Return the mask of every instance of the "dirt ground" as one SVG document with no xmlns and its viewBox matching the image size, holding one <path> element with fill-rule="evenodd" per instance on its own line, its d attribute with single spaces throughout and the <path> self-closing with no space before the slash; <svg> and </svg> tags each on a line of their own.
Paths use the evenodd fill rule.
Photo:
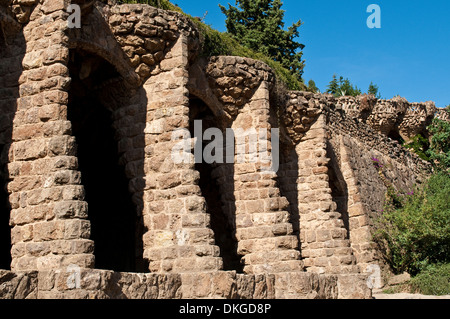
<svg viewBox="0 0 450 319">
<path fill-rule="evenodd" d="M 450 299 L 450 295 L 442 296 L 435 296 L 416 294 L 403 293 L 391 294 L 386 294 L 382 292 L 382 290 L 377 291 L 375 289 L 373 292 L 373 298 L 376 299 L 382 300 L 383 299 Z"/>
</svg>

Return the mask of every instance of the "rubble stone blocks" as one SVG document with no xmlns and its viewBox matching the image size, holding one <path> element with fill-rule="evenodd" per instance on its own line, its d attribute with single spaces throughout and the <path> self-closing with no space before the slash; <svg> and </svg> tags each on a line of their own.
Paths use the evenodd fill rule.
<svg viewBox="0 0 450 319">
<path fill-rule="evenodd" d="M 35 0 L 2 1 L 0 8 L 0 177 L 8 193 L 9 207 L 1 207 L 1 214 L 9 213 L 11 270 L 0 270 L 0 298 L 131 298 L 136 299 L 215 298 L 269 299 L 278 298 L 371 298 L 371 292 L 366 283 L 368 266 L 381 263 L 371 238 L 371 217 L 380 213 L 386 188 L 371 160 L 375 157 L 385 164 L 386 176 L 397 189 L 409 189 L 428 174 L 430 166 L 388 137 L 399 136 L 408 141 L 421 132 L 435 116 L 448 121 L 448 113 L 437 110 L 432 102 L 411 103 L 402 98 L 381 101 L 370 95 L 337 98 L 324 94 L 279 90 L 272 69 L 262 62 L 242 57 L 205 57 L 201 55 L 200 34 L 195 24 L 181 14 L 140 4 L 106 4 L 102 2 L 72 1 L 82 5 L 82 28 L 68 28 L 66 7 L 71 1 Z M 110 112 L 119 159 L 128 180 L 128 189 L 137 213 L 136 250 L 148 265 L 145 273 L 130 273 L 96 269 L 95 253 L 98 246 L 92 238 L 92 223 L 78 151 L 79 146 L 68 114 L 75 77 L 91 80 L 95 78 L 112 77 L 89 86 L 98 94 L 101 104 Z M 201 172 L 197 170 L 194 162 L 175 164 L 171 157 L 173 146 L 172 133 L 178 129 L 190 129 L 191 98 L 199 98 L 210 109 L 219 129 L 267 130 L 280 129 L 280 166 L 278 171 L 267 172 L 267 163 L 236 160 L 257 157 L 261 150 L 251 153 L 246 145 L 236 145 L 235 163 L 213 166 L 211 176 L 219 182 L 219 200 L 237 243 L 236 252 L 244 269 L 225 270 L 217 231 L 213 230 L 208 205 L 212 204 L 200 187 Z M 81 70 L 74 74 L 73 52 L 84 52 Z M 273 136 L 266 136 L 267 155 L 275 154 Z M 113 74 L 95 72 L 103 64 L 112 65 Z M 187 155 L 193 158 L 193 144 Z"/>
</svg>

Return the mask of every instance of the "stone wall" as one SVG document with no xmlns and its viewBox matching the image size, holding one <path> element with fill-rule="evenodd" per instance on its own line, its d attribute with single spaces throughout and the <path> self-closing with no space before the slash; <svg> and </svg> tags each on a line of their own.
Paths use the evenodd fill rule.
<svg viewBox="0 0 450 319">
<path fill-rule="evenodd" d="M 384 164 L 386 180 L 399 190 L 408 190 L 425 178 L 429 166 L 389 137 L 411 138 L 421 132 L 437 111 L 431 103 L 414 104 L 400 98 L 379 101 L 371 96 L 336 98 L 328 95 L 283 91 L 276 84 L 274 72 L 262 62 L 240 57 L 202 57 L 199 53 L 199 34 L 193 23 L 179 13 L 161 10 L 145 5 L 108 5 L 98 2 L 77 1 L 82 7 L 82 29 L 69 29 L 67 23 L 66 0 L 16 1 L 10 6 L 1 5 L 0 60 L 0 167 L 4 167 L 0 176 L 7 185 L 10 208 L 11 244 L 4 244 L 6 253 L 11 245 L 11 272 L 0 272 L 1 298 L 360 298 L 370 298 L 365 271 L 368 265 L 378 262 L 370 232 L 370 217 L 380 213 L 386 190 L 386 183 L 374 165 L 373 157 Z M 234 136 L 233 163 L 204 165 L 193 161 L 195 149 L 203 145 L 193 137 L 195 119 L 213 127 L 224 133 L 228 129 L 261 132 L 258 149 L 252 149 L 238 136 Z M 132 244 L 120 248 L 136 260 L 122 261 L 129 274 L 113 268 L 114 259 L 102 259 L 119 251 L 118 243 L 125 232 Z M 173 138 L 174 131 L 189 135 L 187 148 L 182 151 L 191 162 L 174 163 L 172 151 L 179 141 Z M 280 170 L 270 171 L 271 162 L 257 160 L 275 154 L 275 133 L 278 128 L 280 135 Z M 109 146 L 108 158 L 101 163 L 90 161 L 89 153 L 102 143 Z M 79 269 L 81 287 L 72 288 L 73 277 Z M 95 173 L 111 166 L 115 169 L 108 176 Z M 112 207 L 129 196 L 130 206 Z M 9 207 L 0 207 L 5 217 L 9 214 Z M 106 134 L 88 135 L 96 130 Z M 94 165 L 87 170 L 86 161 Z"/>
<path fill-rule="evenodd" d="M 78 273 L 61 271 L 17 272 L 0 271 L 0 299 L 7 299 L 206 299 L 257 299 L 261 300 L 278 299 L 371 299 L 371 293 L 365 282 L 365 277 L 360 277 L 358 281 L 351 277 L 351 285 L 348 276 L 321 275 L 309 273 L 290 273 L 251 275 L 237 274 L 233 272 L 215 272 L 176 274 L 141 274 L 117 273 L 102 270 L 80 269 Z"/>
<path fill-rule="evenodd" d="M 428 137 L 426 128 L 430 125 L 433 118 L 440 113 L 433 102 L 413 103 L 408 102 L 405 98 L 399 97 L 395 97 L 390 100 L 379 100 L 371 95 L 363 95 L 355 98 L 347 96 L 338 98 L 336 102 L 336 108 L 344 110 L 349 117 L 368 124 L 372 129 L 385 135 L 397 139 L 400 137 L 407 142 L 410 141 L 419 134 Z M 447 119 L 446 115 L 442 118 Z"/>
<path fill-rule="evenodd" d="M 336 98 L 329 95 L 314 94 L 307 92 L 289 92 L 281 112 L 284 147 L 282 154 L 282 164 L 278 176 L 282 194 L 289 200 L 291 217 L 295 233 L 300 236 L 302 258 L 308 271 L 329 272 L 357 271 L 351 265 L 358 265 L 359 271 L 364 272 L 370 264 L 380 262 L 372 239 L 371 228 L 373 217 L 377 217 L 382 212 L 388 185 L 392 185 L 398 191 L 405 194 L 411 191 L 425 179 L 431 168 L 429 164 L 402 147 L 394 140 L 387 136 L 396 127 L 407 127 L 410 133 L 430 119 L 425 115 L 431 112 L 432 104 L 413 104 L 422 120 L 411 113 L 406 112 L 406 101 L 401 99 L 390 101 L 378 101 L 370 96 Z M 375 118 L 381 114 L 393 114 L 390 124 L 383 129 L 374 124 Z M 406 125 L 406 120 L 399 126 L 399 115 L 403 119 L 409 117 L 410 125 Z M 396 113 L 400 107 L 405 109 L 407 116 Z M 383 177 L 379 174 L 378 163 L 383 164 Z M 387 104 L 391 105 L 386 112 L 381 111 Z M 428 106 L 428 113 L 423 114 L 425 106 Z"/>
<path fill-rule="evenodd" d="M 349 237 L 360 269 L 364 270 L 370 263 L 377 262 L 376 250 L 372 241 L 371 226 L 374 219 L 382 213 L 386 195 L 387 188 L 390 184 L 399 192 L 405 194 L 411 191 L 426 178 L 426 174 L 430 171 L 430 165 L 402 147 L 395 141 L 391 140 L 386 136 L 374 131 L 363 123 L 359 123 L 347 118 L 345 114 L 330 110 L 329 115 L 329 125 L 328 129 L 331 149 L 337 154 L 337 163 L 342 173 L 342 180 L 346 185 L 347 190 Z M 383 171 L 389 184 L 380 176 L 378 167 L 380 163 L 383 167 Z"/>
</svg>

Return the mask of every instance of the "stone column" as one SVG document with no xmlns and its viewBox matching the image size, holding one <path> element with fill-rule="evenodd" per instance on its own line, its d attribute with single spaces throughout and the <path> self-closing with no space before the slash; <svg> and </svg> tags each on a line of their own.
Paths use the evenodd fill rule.
<svg viewBox="0 0 450 319">
<path fill-rule="evenodd" d="M 65 32 L 67 25 L 64 2 L 47 0 L 36 6 L 30 17 L 30 21 L 23 29 L 23 37 L 27 44 L 27 50 L 22 62 L 23 72 L 19 80 L 19 95 L 14 119 L 8 169 L 10 181 L 8 185 L 10 203 L 12 208 L 10 222 L 12 229 L 12 270 L 44 270 L 60 268 L 73 264 L 83 268 L 94 267 L 93 242 L 89 240 L 90 234 L 90 224 L 87 218 L 87 204 L 84 200 L 84 189 L 81 182 L 76 155 L 75 139 L 71 135 L 71 124 L 67 120 L 68 89 L 70 81 L 67 65 L 69 54 Z"/>
<path fill-rule="evenodd" d="M 340 135 L 339 140 L 341 159 L 342 174 L 348 187 L 348 215 L 349 213 L 350 243 L 358 265 L 361 272 L 365 272 L 367 267 L 371 264 L 375 263 L 376 257 L 376 244 L 373 242 L 369 224 L 370 224 L 370 220 L 368 212 L 361 199 L 361 191 L 357 177 L 351 165 L 351 149 L 349 149 L 351 142 L 347 137 Z"/>
<path fill-rule="evenodd" d="M 186 87 L 188 80 L 188 45 L 186 36 L 180 36 L 177 42 L 163 61 L 160 66 L 144 85 L 148 100 L 147 117 L 147 125 L 145 131 L 145 164 L 144 171 L 146 175 L 144 195 L 144 225 L 148 230 L 144 236 L 144 258 L 149 259 L 151 272 L 178 272 L 215 271 L 222 268 L 222 262 L 219 249 L 215 244 L 213 232 L 210 227 L 210 217 L 206 212 L 205 201 L 198 186 L 199 174 L 195 169 L 192 155 L 192 163 L 182 164 L 175 164 L 171 156 L 172 150 L 179 140 L 172 141 L 172 133 L 178 129 L 189 129 L 189 93 Z"/>
<path fill-rule="evenodd" d="M 336 204 L 332 199 L 328 173 L 327 143 L 325 115 L 320 115 L 318 119 L 312 126 L 300 143 L 295 147 L 298 158 L 298 198 L 300 218 L 300 239 L 302 246 L 302 253 L 307 271 L 322 273 L 358 272 L 347 235 L 341 215 L 336 210 Z"/>
<path fill-rule="evenodd" d="M 297 237 L 293 235 L 292 225 L 289 221 L 289 215 L 287 208 L 289 204 L 286 198 L 282 197 L 276 182 L 276 173 L 264 171 L 272 164 L 262 164 L 259 155 L 265 151 L 261 149 L 262 142 L 256 152 L 252 151 L 247 141 L 242 140 L 245 144 L 241 152 L 238 140 L 236 147 L 237 151 L 234 169 L 234 183 L 236 204 L 236 234 L 238 242 L 238 254 L 243 255 L 244 269 L 246 273 L 268 273 L 291 271 L 302 271 Z M 270 137 L 270 114 L 269 90 L 267 81 L 263 81 L 249 102 L 243 107 L 232 126 L 236 135 L 237 129 L 247 130 L 254 128 L 258 130 L 268 130 L 267 153 L 270 157 L 272 150 Z M 244 149 L 247 154 L 245 161 L 240 163 L 239 159 Z M 256 156 L 256 160 L 251 160 L 252 156 Z"/>
</svg>

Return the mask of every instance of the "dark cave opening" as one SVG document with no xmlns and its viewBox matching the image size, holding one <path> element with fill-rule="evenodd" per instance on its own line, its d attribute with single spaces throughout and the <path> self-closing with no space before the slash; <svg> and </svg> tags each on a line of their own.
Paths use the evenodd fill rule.
<svg viewBox="0 0 450 319">
<path fill-rule="evenodd" d="M 389 132 L 388 137 L 400 143 L 401 144 L 403 144 L 405 142 L 398 131 L 394 129 Z"/>
<path fill-rule="evenodd" d="M 115 138 L 116 134 L 113 124 L 112 112 L 105 101 L 99 93 L 99 88 L 110 80 L 119 76 L 114 67 L 102 59 L 85 53 L 73 50 L 69 67 L 72 80 L 69 96 L 68 117 L 72 124 L 73 132 L 77 142 L 77 155 L 82 176 L 82 184 L 85 188 L 89 219 L 91 223 L 91 238 L 95 244 L 94 252 L 97 269 L 105 269 L 124 272 L 136 272 L 136 227 L 137 217 L 136 208 L 132 201 L 132 196 L 129 191 L 129 181 L 125 174 L 124 166 L 119 164 L 118 142 Z"/>
<path fill-rule="evenodd" d="M 228 195 L 223 194 L 225 191 L 225 186 L 218 181 L 219 178 L 225 179 L 232 182 L 227 184 L 228 187 L 233 184 L 234 179 L 232 166 L 233 164 L 216 163 L 208 164 L 203 159 L 202 163 L 196 163 L 195 168 L 200 174 L 199 186 L 206 201 L 207 211 L 211 219 L 211 228 L 214 233 L 216 245 L 220 247 L 220 256 L 223 261 L 223 267 L 225 271 L 236 271 L 243 274 L 243 266 L 241 263 L 242 256 L 238 255 L 238 243 L 236 237 L 236 232 L 235 211 L 225 211 L 224 206 L 228 204 L 224 199 L 228 196 L 232 196 L 234 189 L 227 189 Z M 191 95 L 190 104 L 190 132 L 192 137 L 194 137 L 194 120 L 201 120 L 203 132 L 209 128 L 220 128 L 212 112 L 206 104 L 201 100 Z M 203 149 L 211 141 L 203 141 Z M 227 176 L 216 176 L 224 173 L 228 172 Z M 213 172 L 218 169 L 222 173 Z M 223 168 L 222 165 L 227 165 L 226 169 Z"/>
<path fill-rule="evenodd" d="M 10 213 L 10 207 L 8 199 L 8 195 L 6 187 L 7 181 L 6 175 L 6 171 L 4 168 L 4 163 L 0 163 L 0 269 L 9 270 L 11 269 L 11 229 L 9 225 Z M 1 154 L 2 154 L 5 149 L 5 145 L 0 145 L 0 158 L 2 158 Z"/>
</svg>

